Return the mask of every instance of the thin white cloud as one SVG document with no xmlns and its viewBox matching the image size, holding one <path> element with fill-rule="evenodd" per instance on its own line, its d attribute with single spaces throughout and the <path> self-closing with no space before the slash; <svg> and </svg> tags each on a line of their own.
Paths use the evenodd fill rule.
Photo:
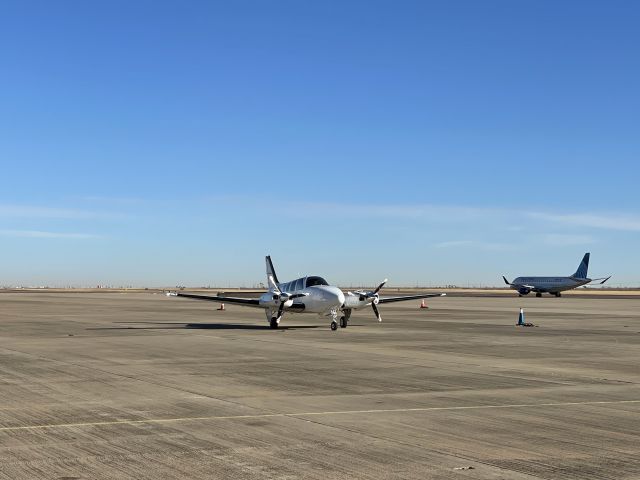
<svg viewBox="0 0 640 480">
<path fill-rule="evenodd" d="M 563 246 L 586 245 L 595 243 L 596 241 L 592 236 L 588 235 L 557 234 L 546 234 L 542 236 L 542 241 L 545 245 L 554 246 Z"/>
<path fill-rule="evenodd" d="M 533 218 L 550 222 L 563 224 L 568 226 L 627 231 L 640 231 L 640 217 L 626 214 L 617 214 L 613 213 L 609 215 L 585 213 L 571 214 L 553 214 L 538 212 L 529 212 L 528 215 Z"/>
<path fill-rule="evenodd" d="M 5 204 L 0 204 L 0 218 L 35 218 L 58 219 L 67 219 L 78 220 L 107 218 L 122 218 L 123 215 L 114 213 L 93 211 L 73 208 L 61 208 L 40 206 Z"/>
<path fill-rule="evenodd" d="M 364 203 L 318 202 L 295 201 L 288 199 L 267 200 L 251 196 L 233 195 L 207 196 L 206 202 L 216 205 L 224 204 L 230 207 L 249 207 L 253 209 L 272 209 L 274 205 L 287 205 L 289 215 L 306 216 L 310 214 L 324 214 L 331 212 L 351 213 L 360 218 L 374 218 L 378 217 L 393 218 L 425 219 L 435 221 L 448 221 L 455 222 L 465 220 L 482 219 L 490 216 L 499 217 L 513 213 L 509 210 L 499 208 L 447 205 L 423 204 L 386 204 Z"/>
<path fill-rule="evenodd" d="M 459 205 L 413 204 L 344 203 L 336 202 L 300 202 L 289 199 L 280 199 L 272 201 L 261 199 L 248 195 L 237 195 L 233 196 L 207 196 L 206 201 L 218 205 L 222 204 L 237 208 L 270 209 L 274 205 L 287 205 L 289 216 L 307 217 L 312 214 L 325 214 L 329 212 L 349 213 L 359 218 L 420 219 L 427 221 L 453 224 L 458 223 L 487 223 L 492 222 L 512 231 L 521 231 L 525 229 L 523 223 L 528 219 L 563 226 L 626 231 L 640 231 L 640 216 L 623 212 L 600 213 L 584 212 L 573 213 L 567 212 L 549 212 L 499 207 L 483 207 Z"/>
<path fill-rule="evenodd" d="M 131 205 L 137 205 L 141 204 L 145 202 L 143 199 L 135 197 L 114 197 L 95 195 L 82 197 L 82 200 L 89 202 L 93 202 L 97 203 L 115 205 L 122 205 L 126 206 Z"/>
<path fill-rule="evenodd" d="M 35 230 L 0 230 L 0 236 L 10 237 L 31 238 L 63 239 L 94 239 L 101 237 L 98 235 L 83 233 L 73 233 L 55 232 Z"/>
<path fill-rule="evenodd" d="M 315 208 L 333 208 L 347 211 L 356 212 L 361 216 L 381 216 L 389 218 L 413 218 L 436 222 L 457 223 L 469 223 L 476 222 L 485 223 L 494 222 L 500 224 L 508 224 L 506 228 L 512 231 L 525 230 L 521 223 L 526 218 L 533 219 L 554 224 L 561 224 L 568 227 L 577 227 L 595 229 L 627 231 L 640 231 L 640 216 L 623 213 L 550 213 L 502 208 L 463 206 L 441 205 L 364 205 L 314 204 Z M 585 236 L 579 242 L 585 243 Z M 579 241 L 576 236 L 574 240 Z"/>
<path fill-rule="evenodd" d="M 438 248 L 446 248 L 464 246 L 470 246 L 474 244 L 474 242 L 470 240 L 453 240 L 451 241 L 446 241 L 435 244 L 434 246 Z"/>
<path fill-rule="evenodd" d="M 465 248 L 471 248 L 490 251 L 510 251 L 515 249 L 514 244 L 509 244 L 494 242 L 467 240 L 454 240 L 450 241 L 446 241 L 434 244 L 435 248 L 456 248 L 460 247 Z"/>
</svg>

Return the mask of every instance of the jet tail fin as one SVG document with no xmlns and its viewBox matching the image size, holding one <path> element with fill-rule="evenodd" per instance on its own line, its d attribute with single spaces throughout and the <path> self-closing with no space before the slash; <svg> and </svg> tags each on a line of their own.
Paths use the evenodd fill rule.
<svg viewBox="0 0 640 480">
<path fill-rule="evenodd" d="M 572 276 L 575 278 L 580 278 L 582 279 L 587 278 L 588 267 L 589 263 L 590 253 L 585 253 L 585 254 L 577 270 Z"/>
<path fill-rule="evenodd" d="M 278 279 L 270 256 L 266 256 L 266 269 L 267 279 L 271 278 L 276 285 L 280 283 Z"/>
</svg>

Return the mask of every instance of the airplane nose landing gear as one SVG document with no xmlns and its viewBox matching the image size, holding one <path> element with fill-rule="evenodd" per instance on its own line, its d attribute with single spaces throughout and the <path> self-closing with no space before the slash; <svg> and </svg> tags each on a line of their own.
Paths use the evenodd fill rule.
<svg viewBox="0 0 640 480">
<path fill-rule="evenodd" d="M 331 316 L 331 322 L 330 327 L 332 331 L 336 331 L 338 327 L 337 318 L 338 320 L 338 312 L 337 308 L 335 308 L 330 311 L 329 315 Z"/>
</svg>

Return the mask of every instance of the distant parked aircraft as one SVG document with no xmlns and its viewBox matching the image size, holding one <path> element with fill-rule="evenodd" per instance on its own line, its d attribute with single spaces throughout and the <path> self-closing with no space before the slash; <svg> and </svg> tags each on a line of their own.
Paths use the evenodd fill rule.
<svg viewBox="0 0 640 480">
<path fill-rule="evenodd" d="M 288 282 L 279 282 L 272 263 L 270 256 L 266 256 L 266 271 L 269 290 L 257 298 L 244 298 L 220 296 L 208 296 L 180 293 L 176 296 L 259 308 L 264 309 L 271 328 L 276 329 L 285 312 L 300 313 L 310 313 L 331 317 L 331 329 L 336 330 L 338 325 L 337 320 L 340 315 L 340 327 L 346 328 L 352 311 L 366 307 L 371 306 L 378 320 L 382 320 L 377 308 L 378 304 L 443 296 L 447 294 L 441 293 L 418 294 L 406 296 L 384 297 L 379 296 L 380 291 L 387 281 L 386 279 L 373 291 L 357 291 L 344 293 L 337 286 L 330 286 L 326 280 L 318 276 L 309 276 Z"/>
<path fill-rule="evenodd" d="M 586 285 L 592 282 L 601 280 L 600 285 L 605 283 L 611 276 L 604 278 L 591 279 L 587 277 L 588 265 L 589 265 L 590 253 L 585 254 L 577 270 L 573 275 L 566 277 L 519 277 L 510 282 L 503 276 L 504 282 L 512 288 L 518 291 L 519 296 L 526 295 L 533 291 L 536 293 L 536 297 L 541 297 L 543 293 L 548 293 L 560 297 L 562 291 L 573 289 L 582 286 Z"/>
</svg>

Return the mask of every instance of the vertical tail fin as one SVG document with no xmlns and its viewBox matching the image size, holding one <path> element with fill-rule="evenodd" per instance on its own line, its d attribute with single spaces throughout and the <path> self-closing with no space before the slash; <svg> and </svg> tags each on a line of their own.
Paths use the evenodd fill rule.
<svg viewBox="0 0 640 480">
<path fill-rule="evenodd" d="M 585 254 L 577 270 L 572 276 L 576 278 L 587 278 L 588 267 L 589 263 L 590 253 L 585 253 Z"/>
<path fill-rule="evenodd" d="M 270 256 L 266 256 L 266 271 L 268 281 L 270 276 L 277 286 L 279 283 L 278 279 Z M 269 284 L 271 288 L 271 284 L 270 281 L 268 284 Z"/>
</svg>

